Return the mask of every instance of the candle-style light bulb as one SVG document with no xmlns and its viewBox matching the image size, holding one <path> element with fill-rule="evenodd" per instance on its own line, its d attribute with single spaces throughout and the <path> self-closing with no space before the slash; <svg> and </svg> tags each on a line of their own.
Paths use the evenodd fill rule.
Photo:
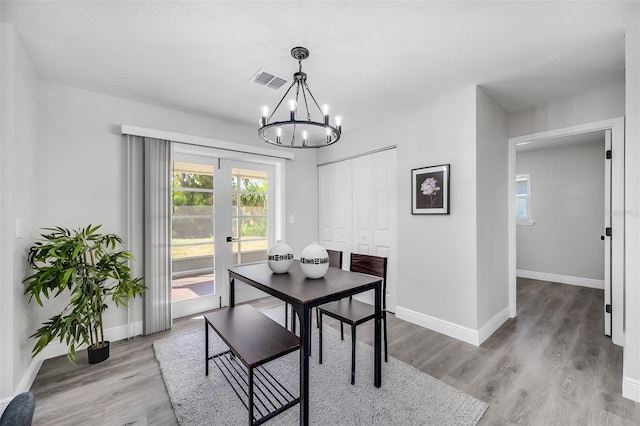
<svg viewBox="0 0 640 426">
<path fill-rule="evenodd" d="M 326 142 L 329 143 L 331 141 L 332 131 L 330 128 L 327 128 L 326 131 Z"/>
<path fill-rule="evenodd" d="M 324 123 L 327 124 L 329 123 L 329 115 L 330 109 L 329 105 L 325 104 L 324 103 L 321 107 L 321 109 L 324 119 Z"/>
<path fill-rule="evenodd" d="M 290 112 L 290 120 L 293 121 L 295 120 L 295 114 L 297 107 L 297 103 L 294 99 L 290 99 L 287 103 L 287 107 L 289 108 Z"/>
<path fill-rule="evenodd" d="M 337 116 L 334 118 L 334 122 L 336 127 L 339 132 L 341 132 L 342 121 L 342 117 L 341 116 Z"/>
<path fill-rule="evenodd" d="M 260 121 L 262 126 L 265 126 L 267 123 L 268 118 L 269 114 L 269 108 L 266 106 L 262 106 L 260 112 L 261 110 L 261 119 Z"/>
<path fill-rule="evenodd" d="M 302 144 L 303 146 L 307 146 L 308 135 L 308 131 L 304 130 L 303 129 L 302 134 L 301 132 L 303 140 Z"/>
<path fill-rule="evenodd" d="M 276 127 L 276 143 L 281 144 L 282 128 L 278 127 L 277 129 Z"/>
</svg>

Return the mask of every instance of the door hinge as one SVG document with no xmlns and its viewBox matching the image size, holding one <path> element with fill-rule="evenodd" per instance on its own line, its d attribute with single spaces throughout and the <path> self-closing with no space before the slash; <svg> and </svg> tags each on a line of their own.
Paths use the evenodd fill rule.
<svg viewBox="0 0 640 426">
<path fill-rule="evenodd" d="M 607 150 L 606 153 L 606 159 L 611 159 L 612 157 L 612 150 Z"/>
<path fill-rule="evenodd" d="M 612 235 L 612 229 L 611 227 L 607 227 L 606 229 L 605 227 L 605 235 L 609 237 L 613 236 Z"/>
<path fill-rule="evenodd" d="M 607 304 L 606 303 L 605 308 L 606 313 L 611 314 L 612 312 L 612 306 L 611 304 Z"/>
</svg>

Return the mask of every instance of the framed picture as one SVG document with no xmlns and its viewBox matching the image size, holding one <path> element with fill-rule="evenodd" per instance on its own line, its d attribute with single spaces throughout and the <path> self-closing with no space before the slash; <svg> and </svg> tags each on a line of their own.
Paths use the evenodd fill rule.
<svg viewBox="0 0 640 426">
<path fill-rule="evenodd" d="M 412 214 L 449 214 L 449 203 L 450 193 L 449 186 L 450 164 L 441 165 L 419 168 L 411 170 L 412 188 Z"/>
</svg>

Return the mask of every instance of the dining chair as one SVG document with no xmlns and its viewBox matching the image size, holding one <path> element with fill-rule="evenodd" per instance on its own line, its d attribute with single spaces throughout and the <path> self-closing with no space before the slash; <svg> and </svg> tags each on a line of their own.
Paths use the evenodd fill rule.
<svg viewBox="0 0 640 426">
<path fill-rule="evenodd" d="M 351 385 L 355 384 L 356 337 L 356 328 L 357 326 L 375 318 L 375 313 L 374 306 L 349 297 L 323 305 L 318 307 L 319 315 L 319 363 L 322 364 L 322 323 L 323 315 L 327 315 L 341 322 L 341 337 L 344 341 L 344 323 L 351 325 L 352 352 Z M 382 316 L 384 331 L 384 340 L 385 362 L 388 362 L 387 343 L 386 298 L 387 258 L 376 256 L 352 253 L 351 258 L 350 271 L 373 275 L 383 279 L 382 292 Z"/>
<path fill-rule="evenodd" d="M 342 269 L 343 252 L 341 251 L 332 250 L 326 249 L 329 257 L 329 266 L 339 268 L 337 269 Z M 288 303 L 285 303 L 285 328 L 288 328 L 288 317 L 289 307 Z M 316 308 L 316 324 L 318 328 L 320 323 L 318 310 Z M 292 330 L 295 334 L 296 327 L 293 314 L 292 312 Z"/>
</svg>

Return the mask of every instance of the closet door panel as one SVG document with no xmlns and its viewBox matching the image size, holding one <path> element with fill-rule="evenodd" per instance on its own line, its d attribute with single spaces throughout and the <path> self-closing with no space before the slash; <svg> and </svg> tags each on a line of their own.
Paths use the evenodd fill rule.
<svg viewBox="0 0 640 426">
<path fill-rule="evenodd" d="M 352 164 L 353 218 L 353 252 L 361 254 L 373 254 L 372 237 L 373 201 L 374 185 L 372 181 L 373 169 L 372 170 L 373 163 L 371 155 L 351 159 Z"/>
<path fill-rule="evenodd" d="M 352 242 L 352 206 L 351 199 L 352 195 L 351 168 L 351 161 L 345 161 L 319 167 L 319 199 L 320 210 L 319 219 L 320 225 L 319 236 L 321 245 L 328 249 L 343 251 L 343 265 L 345 265 L 344 260 L 348 260 L 351 252 Z"/>
<path fill-rule="evenodd" d="M 395 300 L 396 270 L 397 260 L 396 256 L 397 238 L 397 181 L 396 150 L 392 149 L 372 154 L 372 168 L 371 183 L 373 190 L 373 212 L 371 233 L 373 242 L 372 250 L 374 255 L 388 257 L 387 286 L 387 310 L 395 311 Z"/>
<path fill-rule="evenodd" d="M 335 192 L 333 187 L 334 171 L 333 167 L 329 166 L 323 166 L 318 168 L 319 178 L 319 229 L 319 239 L 321 244 L 325 245 L 332 242 L 334 230 L 333 229 L 333 219 L 331 213 L 331 209 L 334 202 L 331 195 Z"/>
</svg>

